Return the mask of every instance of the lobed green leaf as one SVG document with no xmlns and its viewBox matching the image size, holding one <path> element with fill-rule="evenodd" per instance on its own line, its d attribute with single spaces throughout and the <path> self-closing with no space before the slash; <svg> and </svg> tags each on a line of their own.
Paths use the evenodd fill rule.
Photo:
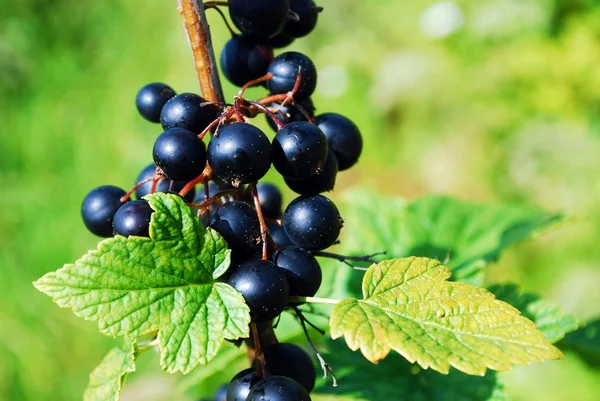
<svg viewBox="0 0 600 401">
<path fill-rule="evenodd" d="M 600 367 L 600 318 L 598 318 L 585 324 L 578 329 L 566 335 L 566 337 L 558 344 L 559 348 L 573 352 L 579 356 L 591 366 L 596 367 Z"/>
</svg>

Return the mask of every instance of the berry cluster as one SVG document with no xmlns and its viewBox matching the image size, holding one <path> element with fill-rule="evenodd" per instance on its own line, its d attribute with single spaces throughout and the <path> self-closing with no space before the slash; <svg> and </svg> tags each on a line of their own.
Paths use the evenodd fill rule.
<svg viewBox="0 0 600 401">
<path fill-rule="evenodd" d="M 310 33 L 316 25 L 320 8 L 311 0 L 228 0 L 230 18 L 241 33 L 234 33 L 222 51 L 220 60 L 223 73 L 231 83 L 242 88 L 231 105 L 211 103 L 194 93 L 176 94 L 172 88 L 162 83 L 149 83 L 139 91 L 136 100 L 137 110 L 147 120 L 161 125 L 163 131 L 153 145 L 153 162 L 141 171 L 133 188 L 128 192 L 113 186 L 101 186 L 91 191 L 83 201 L 82 212 L 84 223 L 91 232 L 99 236 L 148 236 L 152 210 L 143 196 L 157 192 L 172 192 L 183 197 L 207 226 L 218 232 L 226 241 L 232 252 L 232 264 L 222 279 L 242 293 L 251 311 L 254 323 L 267 322 L 278 317 L 286 308 L 291 297 L 312 297 L 320 287 L 322 276 L 315 254 L 336 243 L 343 223 L 336 205 L 321 193 L 333 190 L 338 172 L 348 169 L 358 161 L 362 148 L 362 137 L 356 125 L 346 117 L 333 113 L 315 114 L 315 108 L 310 98 L 317 86 L 317 69 L 309 57 L 297 52 L 285 52 L 274 57 L 274 50 Z M 256 366 L 238 373 L 217 399 L 231 401 L 262 401 L 308 400 L 315 383 L 315 368 L 307 353 L 295 345 L 280 343 L 261 347 L 256 343 Z M 272 165 L 282 175 L 287 186 L 299 195 L 283 209 L 282 193 L 274 184 L 260 182 Z M 276 132 L 272 140 L 249 120 L 264 113 L 269 124 Z M 253 85 L 263 85 L 270 93 L 257 101 L 244 98 L 244 90 Z"/>
</svg>

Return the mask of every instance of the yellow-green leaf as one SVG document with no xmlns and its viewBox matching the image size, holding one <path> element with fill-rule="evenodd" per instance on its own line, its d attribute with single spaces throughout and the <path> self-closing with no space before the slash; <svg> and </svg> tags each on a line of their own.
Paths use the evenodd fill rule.
<svg viewBox="0 0 600 401">
<path fill-rule="evenodd" d="M 395 350 L 411 362 L 416 362 L 423 368 L 431 368 L 442 373 L 448 373 L 451 366 L 468 374 L 483 375 L 487 368 L 501 371 L 510 369 L 514 365 L 527 365 L 533 362 L 561 358 L 561 352 L 546 341 L 534 323 L 520 315 L 517 309 L 496 299 L 488 290 L 463 283 L 447 281 L 451 271 L 437 260 L 413 257 L 383 261 L 368 268 L 363 280 L 363 299 L 346 299 L 335 306 L 330 320 L 331 334 L 334 339 L 344 336 L 349 347 L 353 350 L 359 349 L 368 360 L 375 363 L 386 357 L 391 350 Z"/>
</svg>

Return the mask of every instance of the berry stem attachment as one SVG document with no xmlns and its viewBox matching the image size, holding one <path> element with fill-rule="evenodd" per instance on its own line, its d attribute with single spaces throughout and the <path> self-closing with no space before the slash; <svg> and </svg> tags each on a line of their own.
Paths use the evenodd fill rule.
<svg viewBox="0 0 600 401">
<path fill-rule="evenodd" d="M 121 203 L 123 203 L 127 202 L 133 193 L 142 186 L 147 183 L 154 180 L 154 176 L 142 181 L 137 184 L 132 188 L 124 195 L 120 198 Z"/>
<path fill-rule="evenodd" d="M 330 304 L 335 305 L 342 301 L 333 299 L 316 297 L 310 297 L 290 296 L 288 302 L 291 303 L 311 303 Z"/>
<path fill-rule="evenodd" d="M 268 237 L 269 231 L 265 221 L 264 217 L 260 203 L 257 187 L 257 183 L 252 183 L 253 198 L 260 226 L 262 246 L 262 260 L 268 260 Z"/>
<path fill-rule="evenodd" d="M 260 342 L 260 338 L 257 326 L 255 322 L 250 324 L 253 338 L 254 348 L 254 357 L 257 362 L 256 366 L 257 372 L 256 370 L 256 375 L 261 378 L 266 378 L 265 359 L 264 354 L 261 347 Z"/>
<path fill-rule="evenodd" d="M 236 32 L 234 31 L 223 13 L 216 3 L 220 3 L 218 2 L 206 2 L 204 3 L 205 9 L 213 9 L 217 12 L 218 12 L 232 37 L 233 38 L 237 36 Z"/>
<path fill-rule="evenodd" d="M 193 55 L 195 67 L 202 95 L 206 100 L 221 103 L 225 103 L 225 101 L 219 76 L 208 23 L 206 18 L 205 7 L 201 0 L 179 0 L 178 10 L 184 21 L 184 26 Z"/>
<path fill-rule="evenodd" d="M 190 181 L 180 190 L 179 195 L 183 196 L 184 197 L 198 184 L 202 182 L 206 179 L 210 179 L 212 174 L 212 170 L 208 164 L 207 164 L 204 170 L 199 176 L 194 179 Z"/>
</svg>

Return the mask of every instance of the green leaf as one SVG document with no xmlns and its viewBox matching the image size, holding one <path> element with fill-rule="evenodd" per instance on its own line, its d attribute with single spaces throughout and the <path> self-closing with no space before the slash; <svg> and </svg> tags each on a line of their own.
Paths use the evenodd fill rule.
<svg viewBox="0 0 600 401">
<path fill-rule="evenodd" d="M 376 365 L 371 364 L 360 355 L 351 351 L 339 341 L 330 341 L 327 345 L 327 352 L 324 357 L 334 370 L 339 383 L 339 387 L 332 387 L 331 383 L 319 380 L 314 393 L 319 394 L 329 394 L 359 400 L 430 401 L 505 401 L 509 399 L 504 389 L 504 385 L 500 382 L 496 372 L 488 371 L 484 377 L 472 376 L 453 370 L 447 375 L 443 375 L 431 370 L 423 370 L 395 354 L 390 356 Z"/>
<path fill-rule="evenodd" d="M 444 260 L 449 257 L 448 265 L 453 273 L 453 280 L 479 285 L 483 283 L 483 270 L 490 263 L 496 261 L 507 247 L 521 240 L 530 238 L 561 220 L 559 215 L 546 213 L 532 207 L 503 205 L 481 205 L 440 196 L 427 196 L 409 203 L 397 198 L 372 195 L 365 196 L 364 192 L 352 191 L 347 197 L 347 207 L 343 210 L 346 223 L 345 231 L 353 234 L 345 238 L 344 251 L 354 254 L 369 254 L 380 250 L 387 251 L 385 259 L 412 256 L 420 256 Z"/>
<path fill-rule="evenodd" d="M 587 323 L 578 329 L 566 335 L 566 337 L 557 345 L 563 350 L 568 350 L 577 354 L 590 365 L 596 367 L 600 367 L 600 318 Z"/>
<path fill-rule="evenodd" d="M 154 211 L 150 227 L 150 238 L 116 236 L 101 242 L 97 250 L 91 251 L 73 264 L 46 275 L 34 283 L 39 290 L 50 296 L 61 307 L 71 308 L 77 316 L 98 321 L 101 333 L 112 336 L 128 335 L 139 336 L 158 331 L 159 346 L 161 351 L 161 366 L 170 373 L 178 371 L 188 373 L 200 363 L 205 364 L 214 356 L 225 339 L 235 339 L 249 336 L 250 312 L 241 294 L 232 287 L 215 280 L 226 271 L 230 261 L 230 252 L 224 239 L 212 229 L 205 229 L 196 215 L 179 196 L 168 194 L 156 194 L 146 197 Z"/>
<path fill-rule="evenodd" d="M 519 287 L 514 284 L 504 284 L 502 285 L 494 285 L 488 288 L 498 299 L 511 305 L 521 311 L 523 316 L 533 321 L 544 335 L 547 341 L 554 344 L 564 337 L 566 333 L 573 331 L 578 328 L 578 320 L 572 315 L 567 313 L 557 305 L 543 300 L 539 295 L 531 293 L 520 293 Z"/>
<path fill-rule="evenodd" d="M 84 401 L 118 401 L 120 391 L 128 374 L 135 371 L 135 339 L 125 338 L 124 344 L 120 347 L 113 348 L 93 371 L 90 375 L 90 380 L 87 388 L 84 393 Z"/>
<path fill-rule="evenodd" d="M 498 300 L 487 290 L 463 283 L 449 282 L 450 270 L 436 260 L 412 257 L 385 261 L 370 267 L 363 278 L 363 301 L 351 298 L 340 302 L 334 307 L 330 322 L 331 334 L 334 339 L 344 336 L 351 350 L 359 349 L 368 360 L 375 363 L 386 357 L 392 348 L 411 362 L 416 362 L 425 369 L 431 368 L 442 373 L 448 373 L 451 366 L 468 374 L 483 375 L 487 368 L 501 371 L 510 369 L 514 364 L 525 365 L 546 359 L 557 359 L 562 357 L 560 351 L 545 341 L 543 335 L 531 321 L 521 316 L 515 308 Z"/>
</svg>

